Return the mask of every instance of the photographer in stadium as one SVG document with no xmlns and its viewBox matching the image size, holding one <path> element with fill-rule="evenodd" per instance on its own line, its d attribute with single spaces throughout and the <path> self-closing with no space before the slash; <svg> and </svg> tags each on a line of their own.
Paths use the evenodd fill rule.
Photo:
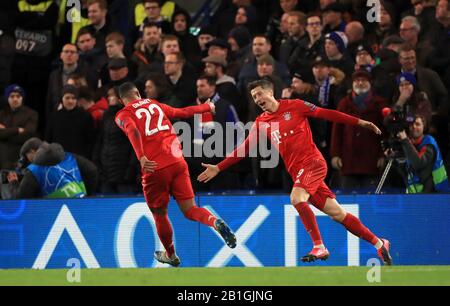
<svg viewBox="0 0 450 306">
<path fill-rule="evenodd" d="M 450 192 L 450 187 L 440 151 L 436 141 L 431 135 L 425 134 L 428 127 L 428 122 L 423 115 L 415 115 L 413 123 L 409 127 L 409 138 L 405 130 L 400 131 L 397 136 L 400 141 L 406 161 L 405 166 L 407 174 L 407 193 L 419 193 Z"/>
<path fill-rule="evenodd" d="M 93 193 L 96 187 L 98 178 L 97 168 L 92 162 L 81 156 L 66 152 L 60 144 L 43 142 L 41 139 L 34 137 L 25 142 L 20 151 L 20 161 L 23 177 L 19 176 L 17 172 L 10 172 L 7 177 L 12 197 L 17 199 L 42 197 L 47 198 L 80 198 Z"/>
</svg>

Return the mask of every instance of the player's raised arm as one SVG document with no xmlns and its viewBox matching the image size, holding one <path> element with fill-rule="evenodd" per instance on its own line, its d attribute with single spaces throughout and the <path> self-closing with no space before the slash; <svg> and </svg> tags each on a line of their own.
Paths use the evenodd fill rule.
<svg viewBox="0 0 450 306">
<path fill-rule="evenodd" d="M 174 108 L 162 103 L 158 104 L 163 110 L 166 115 L 169 119 L 176 118 L 182 119 L 187 118 L 193 117 L 196 114 L 200 114 L 210 112 L 214 114 L 215 112 L 215 105 L 209 101 L 199 105 L 186 107 L 184 108 Z"/>
<path fill-rule="evenodd" d="M 318 107 L 314 107 L 313 111 L 305 113 L 307 116 L 312 117 L 318 118 L 330 121 L 337 123 L 352 125 L 358 125 L 364 128 L 370 129 L 376 134 L 380 135 L 381 131 L 376 125 L 371 122 L 363 120 L 358 118 L 335 110 L 331 110 L 323 108 Z M 305 106 L 310 103 L 305 102 Z"/>
</svg>

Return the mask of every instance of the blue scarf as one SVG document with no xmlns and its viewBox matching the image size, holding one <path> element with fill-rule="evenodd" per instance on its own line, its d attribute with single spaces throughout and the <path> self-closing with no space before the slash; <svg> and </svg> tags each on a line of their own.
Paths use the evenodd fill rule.
<svg viewBox="0 0 450 306">
<path fill-rule="evenodd" d="M 329 103 L 330 88 L 331 86 L 330 81 L 330 77 L 328 77 L 319 88 L 319 94 L 318 101 L 321 107 L 326 108 L 328 107 Z"/>
</svg>

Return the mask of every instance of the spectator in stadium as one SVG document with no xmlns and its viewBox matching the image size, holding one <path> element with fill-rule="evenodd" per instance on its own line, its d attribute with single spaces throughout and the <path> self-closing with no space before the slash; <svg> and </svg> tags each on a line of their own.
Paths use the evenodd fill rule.
<svg viewBox="0 0 450 306">
<path fill-rule="evenodd" d="M 99 173 L 100 192 L 104 194 L 128 194 L 137 190 L 137 179 L 139 175 L 139 166 L 138 161 L 126 136 L 115 123 L 115 115 L 124 107 L 119 101 L 118 93 L 116 89 L 113 87 L 108 90 L 107 96 L 109 106 L 107 110 L 104 112 L 93 154 L 93 160 L 98 167 Z"/>
<path fill-rule="evenodd" d="M 212 77 L 216 79 L 216 90 L 220 97 L 232 103 L 238 113 L 240 118 L 246 118 L 241 115 L 247 115 L 247 104 L 243 100 L 241 95 L 237 87 L 234 79 L 230 76 L 226 74 L 227 62 L 223 57 L 213 55 L 205 58 L 201 61 L 205 64 L 204 74 L 207 76 Z"/>
<path fill-rule="evenodd" d="M 394 94 L 395 88 L 395 77 L 384 70 L 384 68 L 376 62 L 376 56 L 371 47 L 371 46 L 366 43 L 359 44 L 356 49 L 355 66 L 355 71 L 362 69 L 364 69 L 370 73 L 372 77 L 372 89 L 376 94 L 381 96 L 387 100 L 391 100 Z"/>
<path fill-rule="evenodd" d="M 288 20 L 288 35 L 287 39 L 282 42 L 280 47 L 279 54 L 279 60 L 287 65 L 291 56 L 293 52 L 299 45 L 301 41 L 305 36 L 306 16 L 303 12 L 298 11 L 294 11 L 289 13 Z"/>
<path fill-rule="evenodd" d="M 90 70 L 90 74 L 95 76 L 96 80 L 101 77 L 101 73 L 108 61 L 108 57 L 106 55 L 104 51 L 104 45 L 101 49 L 97 47 L 96 40 L 92 32 L 87 28 L 83 28 L 78 32 L 77 41 L 77 45 L 79 52 L 79 61 L 86 69 Z"/>
<path fill-rule="evenodd" d="M 81 108 L 77 107 L 78 91 L 75 87 L 69 85 L 63 88 L 62 103 L 63 108 L 60 110 L 52 113 L 47 123 L 46 134 L 45 138 L 47 142 L 56 142 L 62 145 L 67 151 L 81 155 L 87 158 L 91 158 L 92 148 L 94 140 L 94 124 L 91 115 Z"/>
<path fill-rule="evenodd" d="M 25 93 L 24 89 L 20 86 L 16 84 L 11 84 L 5 88 L 4 95 L 7 100 L 7 102 L 0 111 L 0 169 L 12 169 L 16 167 L 15 163 L 17 162 L 20 148 L 26 140 L 35 135 L 38 125 L 38 113 L 30 108 L 24 105 Z"/>
<path fill-rule="evenodd" d="M 374 40 L 377 42 L 378 46 L 382 45 L 384 39 L 392 35 L 397 34 L 397 23 L 396 19 L 397 15 L 393 4 L 389 2 L 384 0 L 385 1 L 381 1 L 380 18 L 380 22 L 376 24 L 374 33 L 372 35 L 368 32 L 369 36 L 375 36 Z M 372 42 L 372 39 L 368 40 Z"/>
<path fill-rule="evenodd" d="M 409 128 L 409 138 L 406 131 L 399 132 L 397 136 L 401 141 L 402 148 L 407 160 L 406 166 L 407 176 L 407 193 L 417 193 L 450 192 L 450 187 L 446 171 L 443 162 L 443 158 L 438 145 L 435 139 L 431 135 L 427 134 L 428 123 L 424 117 L 416 114 L 414 122 Z"/>
<path fill-rule="evenodd" d="M 335 2 L 331 3 L 322 9 L 322 14 L 324 30 L 324 35 L 329 33 L 338 31 L 339 32 L 345 32 L 346 23 L 343 18 L 344 8 L 340 3 Z"/>
<path fill-rule="evenodd" d="M 393 101 L 393 106 L 401 109 L 409 116 L 420 115 L 424 117 L 427 122 L 431 122 L 432 116 L 432 107 L 430 102 L 427 97 L 426 93 L 419 91 L 417 87 L 417 81 L 414 75 L 407 72 L 404 72 L 397 77 L 396 82 L 398 89 L 394 96 Z"/>
<path fill-rule="evenodd" d="M 354 61 L 350 58 L 347 50 L 348 40 L 344 32 L 330 32 L 325 37 L 325 53 L 330 66 L 334 67 L 342 71 L 345 75 L 347 79 L 351 78 L 351 75 L 354 69 Z"/>
<path fill-rule="evenodd" d="M 127 60 L 123 58 L 111 58 L 108 62 L 107 68 L 108 68 L 110 82 L 106 84 L 104 84 L 103 88 L 107 88 L 120 86 L 122 84 L 130 80 L 128 64 Z"/>
<path fill-rule="evenodd" d="M 192 78 L 192 74 L 188 76 L 183 70 L 186 60 L 181 52 L 177 52 L 165 55 L 164 69 L 166 77 L 169 82 L 172 91 L 176 97 L 181 103 L 181 106 L 184 107 L 191 105 L 195 102 L 196 98 L 196 90 L 195 79 Z"/>
<path fill-rule="evenodd" d="M 208 54 L 208 50 L 207 43 L 208 43 L 216 38 L 215 35 L 214 31 L 212 30 L 211 26 L 205 26 L 203 27 L 202 27 L 197 37 L 197 41 L 201 51 L 201 57 L 203 58 L 207 56 Z"/>
<path fill-rule="evenodd" d="M 433 36 L 432 44 L 434 47 L 434 51 L 429 58 L 429 67 L 435 71 L 441 76 L 444 76 L 444 82 L 448 90 L 450 87 L 450 52 L 447 51 L 450 50 L 450 39 L 448 34 L 450 31 L 450 4 L 448 0 L 440 0 L 436 7 L 436 17 L 437 23 L 435 32 Z"/>
<path fill-rule="evenodd" d="M 378 180 L 378 175 L 384 164 L 384 156 L 381 147 L 381 136 L 373 133 L 366 133 L 366 131 L 355 126 L 346 126 L 335 123 L 333 127 L 331 142 L 331 149 L 330 154 L 332 158 L 332 167 L 340 172 L 341 176 L 341 188 L 351 192 L 360 189 L 374 188 Z M 375 94 L 371 87 L 371 81 L 372 77 L 368 71 L 362 69 L 352 73 L 353 86 L 352 93 L 339 102 L 337 109 L 339 111 L 372 122 L 378 126 L 382 126 L 383 122 L 382 109 L 387 105 L 386 100 Z"/>
<path fill-rule="evenodd" d="M 160 47 L 163 58 L 170 54 L 180 53 L 185 54 L 181 52 L 180 42 L 177 36 L 170 34 L 168 35 L 164 35 L 162 39 Z M 190 75 L 194 78 L 196 78 L 201 68 L 201 63 L 192 63 L 186 59 L 186 60 L 183 66 L 183 74 Z M 160 67 L 163 69 L 161 72 L 164 70 L 164 66 Z"/>
<path fill-rule="evenodd" d="M 151 73 L 146 76 L 145 87 L 145 91 L 147 99 L 154 99 L 160 102 L 168 105 L 172 107 L 179 108 L 182 104 L 170 89 L 170 86 L 165 76 L 158 73 Z"/>
<path fill-rule="evenodd" d="M 190 33 L 191 23 L 191 18 L 189 14 L 186 10 L 182 9 L 173 14 L 171 24 L 172 28 L 172 32 L 178 39 L 180 46 L 180 50 L 185 56 L 187 60 L 193 64 L 198 63 L 201 59 L 201 54 L 199 46 L 196 37 Z"/>
<path fill-rule="evenodd" d="M 197 98 L 196 102 L 199 106 L 209 100 L 213 102 L 215 106 L 215 113 L 205 113 L 200 115 L 200 122 L 197 124 L 193 124 L 193 146 L 199 146 L 202 153 L 212 148 L 213 152 L 209 152 L 208 161 L 216 162 L 234 149 L 234 130 L 231 134 L 227 134 L 227 123 L 235 124 L 240 121 L 235 109 L 231 103 L 219 95 L 216 90 L 216 79 L 209 76 L 203 75 L 198 78 L 196 83 L 197 87 Z M 230 175 L 222 178 L 213 186 L 205 186 L 212 190 L 224 190 L 235 189 L 240 186 L 238 185 L 239 178 L 235 172 L 230 172 Z M 201 164 L 206 159 L 202 156 L 198 157 L 192 154 L 193 158 L 186 158 L 189 165 L 190 171 L 194 176 L 201 172 L 202 168 Z M 194 180 L 193 185 L 195 189 L 206 189 Z M 204 143 L 210 145 L 213 139 L 215 143 L 215 147 L 204 147 Z M 220 133 L 216 133 L 217 129 L 221 129 L 223 133 L 221 138 L 217 138 Z M 226 147 L 228 143 L 233 144 L 231 148 Z M 192 152 L 198 152 L 195 148 Z"/>
<path fill-rule="evenodd" d="M 261 56 L 265 55 L 269 55 L 272 47 L 270 42 L 266 36 L 260 35 L 256 35 L 253 39 L 252 54 L 248 61 L 242 68 L 239 74 L 238 83 L 238 88 L 244 89 L 246 85 L 251 81 L 249 80 L 254 80 L 258 78 L 257 67 L 257 59 Z M 285 64 L 281 62 L 276 61 L 274 67 L 275 69 L 274 74 L 280 77 L 285 84 L 290 84 L 290 74 L 289 70 Z M 240 92 L 246 92 L 245 89 Z"/>
<path fill-rule="evenodd" d="M 215 39 L 207 43 L 208 52 L 208 56 L 218 56 L 223 58 L 228 62 L 227 68 L 228 74 L 236 80 L 246 59 L 242 59 L 233 61 L 231 50 L 231 46 L 226 40 L 222 39 Z M 239 28 L 235 28 L 231 31 L 235 31 Z"/>
<path fill-rule="evenodd" d="M 447 156 L 449 139 L 448 124 L 449 100 L 448 91 L 437 73 L 432 70 L 417 65 L 416 57 L 416 53 L 413 47 L 405 43 L 400 50 L 399 57 L 399 61 L 402 67 L 402 72 L 408 72 L 414 75 L 417 82 L 417 86 L 419 90 L 425 92 L 432 105 L 433 117 L 430 125 L 429 123 L 431 134 L 435 135 L 444 156 Z"/>
<path fill-rule="evenodd" d="M 76 46 L 72 44 L 64 45 L 60 54 L 60 58 L 62 62 L 62 65 L 56 69 L 52 71 L 49 77 L 46 104 L 46 114 L 48 118 L 50 113 L 56 110 L 61 100 L 63 86 L 67 84 L 69 76 L 75 73 L 86 76 L 90 88 L 97 88 L 96 78 L 79 62 L 79 54 Z"/>
<path fill-rule="evenodd" d="M 94 193 L 97 185 L 98 175 L 96 166 L 89 160 L 79 155 L 65 152 L 63 147 L 57 143 L 47 143 L 38 138 L 32 138 L 23 144 L 20 150 L 21 159 L 25 161 L 26 169 L 24 169 L 24 175 L 20 182 L 17 173 L 11 171 L 8 176 L 9 185 L 11 190 L 12 197 L 16 199 L 41 198 L 81 198 Z"/>
<path fill-rule="evenodd" d="M 395 78 L 401 70 L 401 65 L 399 62 L 399 52 L 404 42 L 398 35 L 392 35 L 384 39 L 380 49 L 378 51 L 377 55 L 380 61 L 379 66 L 386 72 L 390 79 L 394 80 Z"/>
<path fill-rule="evenodd" d="M 236 80 L 237 80 L 239 72 L 243 65 L 247 57 L 251 54 L 251 50 L 252 36 L 245 27 L 234 27 L 230 32 L 228 38 L 228 43 L 230 46 L 231 52 L 229 56 L 227 57 L 229 60 L 227 67 L 227 73 Z"/>
<path fill-rule="evenodd" d="M 171 33 L 171 26 L 169 21 L 161 15 L 161 6 L 159 0 L 144 0 L 144 5 L 146 17 L 141 24 L 137 26 L 134 36 L 135 40 L 142 37 L 144 27 L 149 23 L 153 23 L 157 25 L 161 30 L 162 34 L 167 34 Z"/>
<path fill-rule="evenodd" d="M 82 87 L 78 89 L 78 105 L 91 115 L 94 122 L 94 129 L 98 129 L 100 125 L 103 118 L 104 113 L 108 108 L 108 101 L 102 97 L 99 101 L 95 101 L 94 93 L 87 87 Z"/>
<path fill-rule="evenodd" d="M 256 25 L 257 17 L 257 13 L 256 9 L 252 6 L 239 6 L 236 12 L 234 23 L 234 27 L 242 26 L 246 28 L 253 36 L 257 31 L 257 23 Z"/>
<path fill-rule="evenodd" d="M 137 42 L 135 46 L 135 50 L 130 60 L 137 66 L 137 76 L 140 77 L 150 72 L 155 71 L 162 71 L 163 56 L 160 52 L 161 35 L 160 28 L 156 24 L 152 23 L 147 23 L 143 28 L 143 34 L 142 38 Z"/>
<path fill-rule="evenodd" d="M 307 16 L 306 23 L 306 27 L 307 37 L 301 40 L 299 44 L 293 52 L 289 60 L 288 65 L 291 72 L 298 72 L 302 75 L 307 77 L 312 75 L 312 64 L 317 57 L 325 55 L 324 46 L 324 38 L 322 34 L 322 20 L 320 15 L 312 14 Z"/>
<path fill-rule="evenodd" d="M 411 45 L 411 47 L 415 49 L 418 64 L 424 67 L 426 66 L 429 57 L 433 50 L 433 48 L 428 40 L 428 39 L 419 40 L 419 35 L 421 32 L 421 26 L 417 18 L 413 16 L 407 16 L 402 19 L 400 26 L 399 31 L 401 37 L 406 43 Z"/>
<path fill-rule="evenodd" d="M 276 10 L 273 15 L 269 19 L 267 24 L 265 36 L 272 42 L 273 48 L 275 52 L 274 56 L 278 58 L 278 51 L 280 46 L 282 42 L 287 36 L 287 23 L 288 13 L 297 10 L 299 0 L 279 0 L 279 5 L 282 10 Z M 283 17 L 285 22 L 283 26 L 283 24 Z"/>
<path fill-rule="evenodd" d="M 124 35 L 119 32 L 112 32 L 107 36 L 105 40 L 106 54 L 108 59 L 115 58 L 123 58 L 127 59 L 128 65 L 130 72 L 130 77 L 135 79 L 137 71 L 137 65 L 130 59 L 125 55 L 124 46 L 125 48 L 125 39 Z M 102 77 L 108 75 L 107 70 L 108 69 L 104 69 L 102 73 Z M 106 65 L 103 67 L 106 68 Z"/>
<path fill-rule="evenodd" d="M 84 27 L 79 31 L 86 29 L 94 35 L 95 41 L 95 47 L 100 50 L 104 51 L 105 47 L 105 39 L 107 35 L 114 31 L 111 24 L 107 19 L 108 7 L 108 2 L 105 0 L 88 0 L 88 16 L 90 24 Z"/>
<path fill-rule="evenodd" d="M 354 59 L 356 56 L 356 54 L 358 46 L 365 42 L 365 31 L 363 26 L 360 22 L 356 21 L 352 21 L 347 24 L 345 30 L 345 34 L 348 39 L 348 44 L 347 49 L 351 58 Z"/>
<path fill-rule="evenodd" d="M 420 40 L 430 37 L 433 33 L 434 29 L 436 25 L 436 20 L 435 16 L 436 12 L 436 4 L 437 0 L 411 0 L 412 8 L 402 13 L 402 17 L 411 16 L 417 18 L 421 28 Z"/>
<path fill-rule="evenodd" d="M 85 76 L 81 74 L 76 73 L 72 73 L 67 80 L 67 84 L 65 85 L 71 85 L 77 88 L 78 89 L 82 87 L 89 87 Z"/>
</svg>

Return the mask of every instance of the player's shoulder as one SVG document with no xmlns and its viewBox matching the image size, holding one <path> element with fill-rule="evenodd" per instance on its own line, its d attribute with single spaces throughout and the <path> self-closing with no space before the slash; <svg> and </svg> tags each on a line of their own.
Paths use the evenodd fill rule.
<svg viewBox="0 0 450 306">
<path fill-rule="evenodd" d="M 317 105 L 314 104 L 305 100 L 299 99 L 291 99 L 289 100 L 284 100 L 288 103 L 284 104 L 288 107 L 293 107 L 297 109 L 307 110 L 310 111 L 314 111 L 317 109 Z"/>
</svg>

